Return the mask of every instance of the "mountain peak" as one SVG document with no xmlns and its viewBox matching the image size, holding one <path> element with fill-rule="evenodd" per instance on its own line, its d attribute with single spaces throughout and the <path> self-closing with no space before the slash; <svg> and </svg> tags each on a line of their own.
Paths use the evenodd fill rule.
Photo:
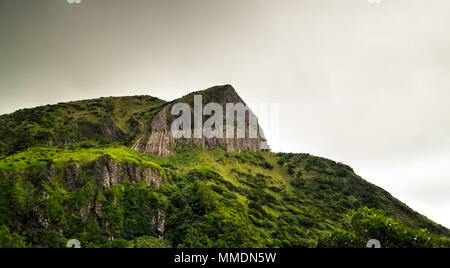
<svg viewBox="0 0 450 268">
<path fill-rule="evenodd" d="M 217 85 L 206 89 L 193 92 L 195 94 L 213 94 L 221 91 L 225 93 L 236 93 L 237 95 L 236 91 L 233 86 L 229 84 L 224 84 L 226 85 Z"/>
<path fill-rule="evenodd" d="M 190 138 L 174 139 L 171 133 L 171 129 L 172 123 L 177 119 L 172 114 L 172 108 L 174 104 L 184 103 L 189 105 L 194 114 L 195 119 L 195 112 L 193 108 L 197 102 L 195 96 L 202 95 L 201 105 L 203 108 L 206 104 L 213 103 L 217 103 L 222 106 L 223 112 L 227 109 L 226 104 L 230 103 L 234 104 L 243 103 L 246 107 L 245 103 L 232 86 L 227 84 L 227 85 L 214 86 L 204 90 L 193 92 L 169 103 L 162 109 L 158 113 L 151 122 L 151 131 L 141 136 L 137 142 L 133 145 L 133 149 L 144 153 L 162 156 L 170 156 L 173 152 L 172 148 L 176 147 L 181 144 L 194 145 L 205 147 L 222 147 L 228 152 L 252 151 L 257 152 L 264 150 L 270 150 L 263 133 L 262 129 L 256 124 L 252 125 L 251 116 L 255 116 L 253 112 L 247 107 L 246 108 L 249 112 L 249 116 L 245 116 L 245 137 L 226 138 L 225 133 L 223 137 L 205 138 Z M 257 136 L 252 138 L 250 134 L 250 126 L 257 128 Z M 202 125 L 208 120 L 208 116 L 202 114 Z M 193 124 L 191 120 L 191 130 Z"/>
<path fill-rule="evenodd" d="M 27 109 L 0 117 L 0 201 L 2 213 L 0 213 L 0 247 L 15 239 L 15 245 L 38 247 L 54 247 L 65 246 L 68 238 L 81 238 L 84 247 L 140 246 L 195 247 L 327 247 L 346 246 L 365 247 L 368 240 L 382 237 L 383 247 L 450 247 L 450 241 L 438 236 L 449 236 L 450 231 L 414 211 L 385 191 L 365 181 L 346 165 L 306 154 L 260 153 L 263 138 L 253 139 L 202 139 L 174 138 L 170 133 L 172 103 L 192 99 L 194 95 L 202 95 L 204 103 L 243 102 L 232 85 L 222 85 L 195 92 L 170 103 L 148 96 L 140 96 L 94 99 Z M 154 157 L 146 154 L 154 154 L 167 157 Z M 201 234 L 201 239 L 195 240 L 196 234 Z M 223 220 L 218 226 L 216 219 Z M 392 232 L 393 223 L 397 229 Z M 375 220 L 377 225 L 369 224 Z"/>
<path fill-rule="evenodd" d="M 203 100 L 203 104 L 212 103 L 218 103 L 223 105 L 227 103 L 245 103 L 243 99 L 239 95 L 232 85 L 227 84 L 225 85 L 219 85 L 208 88 L 204 90 L 196 91 L 190 93 L 182 97 L 171 102 L 171 104 L 176 103 L 186 103 L 193 107 L 194 97 L 196 95 L 201 95 Z"/>
</svg>

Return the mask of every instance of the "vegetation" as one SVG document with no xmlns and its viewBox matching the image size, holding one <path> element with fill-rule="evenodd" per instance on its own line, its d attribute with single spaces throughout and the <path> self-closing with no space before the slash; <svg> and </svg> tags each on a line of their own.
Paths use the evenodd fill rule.
<svg viewBox="0 0 450 268">
<path fill-rule="evenodd" d="M 322 238 L 319 243 L 319 247 L 344 248 L 359 248 L 367 246 L 368 241 L 374 238 L 378 240 L 383 248 L 446 248 L 450 247 L 450 240 L 431 233 L 425 229 L 421 229 L 417 230 L 407 227 L 391 218 L 384 216 L 384 211 L 372 209 L 365 207 L 356 211 L 352 210 L 346 216 L 345 230 L 339 229 L 333 230 L 330 234 Z"/>
<path fill-rule="evenodd" d="M 51 105 L 29 109 L 20 110 L 12 114 L 0 116 L 0 154 L 10 155 L 36 146 L 59 145 L 69 144 L 87 140 L 94 140 L 99 143 L 106 144 L 115 141 L 119 141 L 125 145 L 129 145 L 137 136 L 141 132 L 148 128 L 148 124 L 165 102 L 156 98 L 148 96 L 138 96 L 134 97 L 116 97 L 104 98 Z"/>
<path fill-rule="evenodd" d="M 76 238 L 86 247 L 266 247 L 365 246 L 364 241 L 372 235 L 381 239 L 384 245 L 410 246 L 406 239 L 387 236 L 392 240 L 383 240 L 390 231 L 369 233 L 364 235 L 348 231 L 348 220 L 344 217 L 349 210 L 367 206 L 379 209 L 403 222 L 405 226 L 397 224 L 400 233 L 405 227 L 411 232 L 408 237 L 416 234 L 413 228 L 426 228 L 431 231 L 418 230 L 423 237 L 433 234 L 433 241 L 424 245 L 431 247 L 449 245 L 438 242 L 440 235 L 449 235 L 446 229 L 417 214 L 382 190 L 366 182 L 354 174 L 350 168 L 332 161 L 307 155 L 242 152 L 230 154 L 219 148 L 182 150 L 177 154 L 167 158 L 142 154 L 119 145 L 89 147 L 85 142 L 62 147 L 35 148 L 3 158 L 0 162 L 0 246 L 5 247 L 64 247 L 68 239 Z M 144 181 L 137 182 L 125 181 L 112 187 L 104 188 L 97 183 L 96 175 L 92 171 L 93 164 L 106 155 L 119 164 L 132 164 L 151 167 L 167 177 L 167 183 L 158 188 L 151 187 Z M 67 173 L 75 164 L 80 166 L 80 177 L 75 188 L 67 178 Z M 159 210 L 165 214 L 164 233 L 159 232 L 154 222 Z M 354 221 L 353 226 L 362 229 L 361 221 Z M 375 218 L 374 223 L 381 222 L 386 218 Z M 330 239 L 324 239 L 330 232 L 334 232 Z M 373 216 L 370 211 L 363 215 Z"/>
<path fill-rule="evenodd" d="M 379 239 L 384 247 L 449 247 L 450 231 L 415 212 L 383 190 L 365 181 L 346 165 L 306 154 L 276 154 L 268 152 L 252 152 L 228 153 L 220 148 L 203 149 L 183 146 L 177 149 L 177 153 L 169 157 L 159 157 L 134 151 L 128 148 L 143 131 L 148 131 L 150 120 L 166 102 L 147 96 L 108 98 L 68 103 L 23 110 L 0 118 L 0 247 L 64 247 L 69 239 L 78 239 L 83 247 L 125 247 L 130 248 L 185 247 L 365 247 L 368 239 Z M 160 182 L 162 186 L 156 187 L 154 181 Z"/>
</svg>

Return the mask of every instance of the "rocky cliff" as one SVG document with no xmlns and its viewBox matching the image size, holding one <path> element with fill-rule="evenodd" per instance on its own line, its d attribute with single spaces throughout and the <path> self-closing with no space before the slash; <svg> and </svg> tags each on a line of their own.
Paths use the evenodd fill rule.
<svg viewBox="0 0 450 268">
<path fill-rule="evenodd" d="M 255 139 L 173 139 L 169 129 L 175 117 L 170 114 L 171 107 L 179 101 L 193 106 L 194 95 L 202 95 L 204 104 L 213 102 L 221 104 L 243 102 L 231 86 L 218 86 L 207 90 L 193 93 L 169 103 L 149 96 L 106 98 L 65 103 L 23 110 L 0 116 L 0 247 L 65 247 L 69 239 L 79 239 L 83 248 L 96 247 L 159 247 L 194 248 L 215 247 L 249 248 L 256 247 L 294 247 L 335 246 L 333 241 L 319 242 L 324 238 L 331 239 L 330 232 L 337 232 L 337 242 L 343 242 L 344 246 L 365 247 L 368 239 L 383 238 L 383 246 L 392 241 L 392 247 L 450 247 L 450 231 L 414 211 L 382 189 L 365 181 L 346 165 L 331 160 L 304 154 L 259 152 L 264 141 L 262 130 Z M 354 234 L 347 222 L 353 210 L 362 210 L 364 222 L 371 225 L 361 234 Z M 178 145 L 196 145 L 188 150 L 176 150 Z M 393 218 L 378 217 L 383 214 Z"/>
<path fill-rule="evenodd" d="M 88 223 L 90 216 L 98 224 L 108 230 L 116 228 L 107 215 L 110 213 L 108 206 L 112 205 L 116 205 L 120 202 L 118 197 L 108 194 L 112 187 L 128 184 L 135 185 L 140 182 L 144 182 L 149 188 L 158 188 L 167 183 L 166 175 L 163 169 L 155 164 L 146 164 L 115 160 L 108 155 L 104 155 L 88 163 L 81 165 L 78 163 L 62 167 L 49 166 L 44 177 L 44 183 L 50 187 L 62 187 L 73 194 L 91 183 L 97 190 L 93 192 L 86 201 L 75 205 L 73 209 L 75 215 L 84 223 Z M 30 219 L 35 220 L 35 225 L 42 228 L 56 229 L 59 236 L 67 235 L 63 226 L 56 225 L 53 219 L 46 213 L 48 208 L 46 205 L 38 205 L 33 208 L 33 212 Z M 152 206 L 149 201 L 148 210 L 151 224 L 153 229 L 160 239 L 164 238 L 166 214 L 162 209 Z M 51 202 L 51 197 L 55 194 L 44 189 L 39 195 L 42 203 Z M 109 240 L 114 241 L 115 237 L 111 234 Z M 60 180 L 63 185 L 58 185 Z M 16 174 L 15 176 L 21 176 L 21 174 Z"/>
<path fill-rule="evenodd" d="M 151 187 L 159 187 L 166 183 L 165 175 L 163 170 L 154 166 L 142 165 L 136 163 L 124 162 L 118 162 L 107 156 L 101 158 L 94 163 L 95 178 L 98 186 L 105 188 L 118 185 L 127 181 L 133 183 L 144 181 Z"/>
<path fill-rule="evenodd" d="M 214 138 L 210 139 L 206 138 L 174 138 L 171 132 L 171 126 L 175 118 L 171 114 L 172 106 L 177 103 L 188 103 L 193 111 L 194 95 L 201 95 L 203 100 L 203 106 L 211 102 L 217 103 L 222 106 L 223 111 L 226 111 L 226 103 L 236 104 L 241 103 L 246 105 L 231 85 L 224 85 L 215 87 L 202 91 L 192 93 L 169 103 L 155 116 L 151 122 L 150 132 L 142 135 L 132 147 L 135 150 L 146 153 L 161 156 L 170 156 L 178 145 L 185 145 L 207 147 L 222 147 L 228 152 L 233 152 L 250 151 L 257 152 L 268 149 L 267 143 L 263 133 L 262 129 L 258 127 L 258 134 L 256 138 L 249 137 L 249 131 L 248 126 L 246 129 L 246 134 L 245 138 Z M 209 118 L 206 116 L 202 116 L 202 124 Z M 247 115 L 245 122 L 249 127 L 249 116 Z M 253 113 L 250 109 L 248 113 Z"/>
</svg>

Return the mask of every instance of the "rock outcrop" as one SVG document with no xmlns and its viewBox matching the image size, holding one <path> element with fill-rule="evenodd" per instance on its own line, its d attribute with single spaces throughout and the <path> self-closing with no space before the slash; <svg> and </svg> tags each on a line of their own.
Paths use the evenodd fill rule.
<svg viewBox="0 0 450 268">
<path fill-rule="evenodd" d="M 258 127 L 258 134 L 256 138 L 250 138 L 248 134 L 249 130 L 246 129 L 246 138 L 214 138 L 210 139 L 206 138 L 174 138 L 171 132 L 171 125 L 174 119 L 171 113 L 172 106 L 176 103 L 186 103 L 190 105 L 192 110 L 194 95 L 202 95 L 203 99 L 203 105 L 207 104 L 209 101 L 219 103 L 222 107 L 223 111 L 226 111 L 226 104 L 231 103 L 236 104 L 241 103 L 246 105 L 231 85 L 226 85 L 208 89 L 203 91 L 192 93 L 182 98 L 167 104 L 153 119 L 151 123 L 151 132 L 143 135 L 138 140 L 132 147 L 134 150 L 149 154 L 161 156 L 167 156 L 171 155 L 178 145 L 189 145 L 205 147 L 221 147 L 230 152 L 253 151 L 257 152 L 268 149 L 267 143 L 261 128 Z M 246 118 L 246 126 L 250 125 L 248 115 Z M 203 116 L 202 125 L 208 118 Z"/>
<path fill-rule="evenodd" d="M 135 163 L 125 162 L 119 163 L 107 156 L 105 156 L 96 161 L 94 165 L 95 175 L 97 185 L 103 188 L 111 187 L 123 183 L 124 181 L 128 181 L 132 183 L 136 183 L 140 181 L 146 181 L 149 186 L 154 187 L 159 187 L 167 182 L 166 181 L 163 171 L 153 166 L 139 164 Z"/>
<path fill-rule="evenodd" d="M 158 209 L 156 214 L 152 215 L 152 224 L 158 234 L 160 239 L 162 239 L 164 235 L 165 230 L 165 226 L 166 220 L 165 214 L 163 210 Z"/>
<path fill-rule="evenodd" d="M 104 190 L 107 188 L 122 184 L 127 181 L 133 184 L 144 181 L 151 187 L 160 187 L 167 182 L 164 170 L 158 166 L 144 163 L 138 163 L 116 160 L 107 155 L 105 155 L 93 161 L 84 167 L 77 163 L 65 167 L 61 169 L 57 168 L 53 165 L 49 165 L 47 172 L 45 176 L 45 181 L 50 185 L 55 178 L 61 177 L 65 189 L 71 192 L 81 188 L 86 181 L 86 176 L 93 177 L 97 186 Z M 98 222 L 102 222 L 109 227 L 109 223 L 104 218 L 105 212 L 102 205 L 102 201 L 97 200 L 97 194 L 91 196 L 85 205 L 78 205 L 75 209 L 75 214 L 85 223 L 92 214 Z M 164 210 L 153 208 L 150 216 L 152 226 L 160 238 L 164 237 L 166 218 Z M 52 224 L 49 218 L 44 213 L 45 207 L 37 206 L 32 210 L 36 218 L 35 226 L 42 228 L 49 228 Z M 39 198 L 43 201 L 49 200 L 50 195 L 44 190 Z M 118 201 L 113 199 L 106 201 L 114 204 Z"/>
<path fill-rule="evenodd" d="M 151 187 L 159 187 L 166 183 L 167 183 L 163 170 L 157 167 L 149 165 L 126 162 L 117 162 L 113 159 L 107 156 L 105 156 L 97 160 L 94 165 L 96 184 L 103 188 L 112 187 L 121 184 L 125 181 L 133 183 L 144 181 Z M 165 227 L 165 212 L 160 209 L 156 209 L 151 216 L 152 225 L 161 240 L 164 237 Z M 96 217 L 101 217 L 103 213 L 101 208 L 97 202 L 93 206 Z"/>
</svg>

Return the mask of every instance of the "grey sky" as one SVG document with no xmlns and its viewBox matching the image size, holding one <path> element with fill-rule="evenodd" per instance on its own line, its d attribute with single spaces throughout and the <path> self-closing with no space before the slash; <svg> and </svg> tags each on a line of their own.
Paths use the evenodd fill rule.
<svg viewBox="0 0 450 268">
<path fill-rule="evenodd" d="M 21 108 L 65 101 L 98 97 L 146 94 L 170 100 L 192 91 L 219 84 L 231 83 L 247 102 L 280 102 L 280 140 L 270 143 L 276 151 L 306 152 L 347 163 L 366 179 L 384 188 L 413 208 L 441 224 L 450 227 L 450 165 L 450 37 L 448 33 L 450 26 L 450 2 L 446 0 L 382 0 L 382 4 L 369 4 L 367 0 L 134 0 L 82 0 L 82 4 L 69 4 L 64 0 L 0 0 L 0 113 L 8 113 Z M 269 143 L 274 131 L 266 128 Z"/>
</svg>

